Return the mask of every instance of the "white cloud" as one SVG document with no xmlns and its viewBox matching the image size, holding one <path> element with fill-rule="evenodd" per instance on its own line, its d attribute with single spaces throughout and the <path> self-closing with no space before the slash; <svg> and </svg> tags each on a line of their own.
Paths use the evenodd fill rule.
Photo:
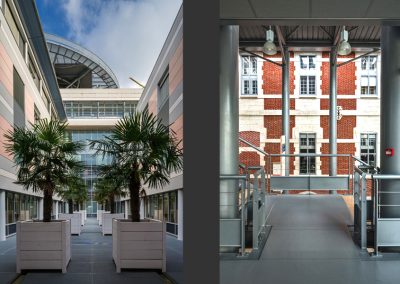
<svg viewBox="0 0 400 284">
<path fill-rule="evenodd" d="M 118 79 L 121 87 L 133 87 L 134 83 L 129 80 L 129 75 L 145 84 L 148 78 L 179 9 L 182 0 L 142 0 L 138 1 L 116 0 L 112 1 L 90 0 L 64 0 L 62 7 L 65 11 L 67 21 L 70 27 L 69 38 L 95 53 L 107 63 L 114 72 Z"/>
</svg>

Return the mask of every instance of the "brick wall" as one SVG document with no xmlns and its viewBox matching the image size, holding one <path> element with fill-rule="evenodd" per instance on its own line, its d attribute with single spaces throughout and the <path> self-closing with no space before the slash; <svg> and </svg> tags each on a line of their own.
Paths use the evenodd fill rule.
<svg viewBox="0 0 400 284">
<path fill-rule="evenodd" d="M 353 133 L 354 129 L 356 126 L 356 116 L 344 116 L 339 120 L 337 122 L 337 138 L 340 139 L 353 139 Z M 329 139 L 329 116 L 321 116 L 320 119 L 320 125 L 322 129 L 323 127 L 323 138 L 325 139 Z"/>
<path fill-rule="evenodd" d="M 282 108 L 282 99 L 280 98 L 268 98 L 264 99 L 264 109 L 267 110 L 281 110 Z M 290 108 L 291 110 L 295 110 L 295 99 L 293 98 L 291 99 L 290 100 Z"/>
<path fill-rule="evenodd" d="M 262 68 L 263 76 L 262 74 L 263 85 L 262 83 L 263 94 L 282 94 L 282 68 L 275 64 L 271 63 L 267 61 L 264 61 Z M 294 75 L 295 69 L 294 62 L 290 62 L 289 72 L 290 82 L 289 91 L 292 95 L 294 92 Z M 270 56 L 267 57 L 271 58 Z"/>
<path fill-rule="evenodd" d="M 282 134 L 282 117 L 277 115 L 267 115 L 269 116 L 264 116 L 264 125 L 267 130 L 267 138 L 270 139 L 280 139 Z M 290 116 L 290 129 L 294 129 L 292 128 L 295 127 L 295 116 Z M 290 138 L 292 138 L 292 134 L 290 130 Z"/>
<path fill-rule="evenodd" d="M 260 157 L 258 153 L 253 151 L 244 151 L 239 154 L 239 162 L 247 166 L 259 166 L 260 164 Z"/>
<path fill-rule="evenodd" d="M 355 143 L 338 143 L 337 146 L 337 153 L 340 154 L 350 154 L 354 155 L 356 150 L 355 145 Z M 347 174 L 348 172 L 348 158 L 346 157 L 337 157 L 337 174 Z M 321 170 L 322 174 L 329 174 L 329 158 L 327 157 L 322 157 L 321 160 Z M 321 149 L 321 153 L 324 154 L 329 154 L 329 143 L 322 143 Z"/>
<path fill-rule="evenodd" d="M 239 133 L 239 137 L 249 142 L 258 147 L 260 147 L 260 132 L 252 131 L 242 131 Z M 240 141 L 239 142 L 239 147 L 248 147 L 248 145 Z"/>
<path fill-rule="evenodd" d="M 357 108 L 357 100 L 355 99 L 338 99 L 337 101 L 337 105 L 342 107 L 343 110 L 356 110 Z M 329 110 L 329 99 L 320 99 L 320 109 L 323 110 Z"/>
</svg>

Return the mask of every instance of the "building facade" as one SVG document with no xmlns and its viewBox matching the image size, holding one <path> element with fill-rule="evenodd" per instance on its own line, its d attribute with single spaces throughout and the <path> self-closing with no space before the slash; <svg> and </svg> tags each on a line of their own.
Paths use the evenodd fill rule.
<svg viewBox="0 0 400 284">
<path fill-rule="evenodd" d="M 63 108 L 55 74 L 54 74 L 47 50 L 39 18 L 36 13 L 36 8 L 33 1 L 0 0 L 0 144 L 0 240 L 5 240 L 6 236 L 15 234 L 17 221 L 36 219 L 42 218 L 42 205 L 43 199 L 41 193 L 23 189 L 20 185 L 15 184 L 16 178 L 16 170 L 11 156 L 6 153 L 4 145 L 4 134 L 16 126 L 29 128 L 31 123 L 43 118 L 51 119 L 57 117 L 65 120 L 65 113 Z M 56 216 L 64 207 L 63 202 L 55 195 L 53 207 L 53 215 Z"/>
<path fill-rule="evenodd" d="M 171 130 L 175 132 L 177 137 L 182 142 L 178 145 L 183 148 L 183 43 L 182 39 L 183 31 L 183 11 L 181 7 L 164 44 L 146 85 L 138 105 L 139 111 L 147 107 L 150 111 L 158 116 L 164 124 L 169 125 Z M 171 173 L 170 183 L 162 189 L 152 189 L 145 187 L 146 196 L 142 198 L 142 209 L 141 216 L 160 220 L 164 220 L 167 224 L 167 231 L 169 234 L 176 235 L 178 239 L 183 240 L 183 172 Z"/>
<path fill-rule="evenodd" d="M 337 110 L 338 114 L 337 129 L 337 154 L 351 154 L 374 166 L 379 166 L 380 97 L 379 87 L 380 69 L 380 53 L 372 53 L 367 56 L 357 59 L 337 68 Z M 308 153 L 323 154 L 329 154 L 329 52 L 292 52 L 290 54 L 290 154 Z M 282 72 L 281 67 L 257 57 L 242 52 L 239 59 L 240 63 L 239 127 L 240 137 L 250 142 L 268 153 L 275 154 L 281 154 L 286 150 L 282 148 L 284 140 L 282 136 Z M 308 174 L 329 175 L 329 158 L 325 157 L 308 158 L 304 157 L 290 157 L 290 175 Z M 270 161 L 251 148 L 241 142 L 240 147 L 240 161 L 247 165 L 265 165 L 273 174 L 278 175 L 284 174 L 284 159 L 279 157 L 272 157 Z M 349 170 L 348 157 L 337 157 L 337 174 L 348 174 Z M 354 52 L 347 56 L 338 56 L 338 65 L 362 55 Z M 282 55 L 267 56 L 260 53 L 259 55 L 280 63 Z"/>
</svg>

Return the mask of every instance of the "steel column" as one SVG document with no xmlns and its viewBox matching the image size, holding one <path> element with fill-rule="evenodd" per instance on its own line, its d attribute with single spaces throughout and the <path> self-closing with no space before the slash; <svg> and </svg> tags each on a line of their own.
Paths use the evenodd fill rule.
<svg viewBox="0 0 400 284">
<path fill-rule="evenodd" d="M 181 189 L 180 188 L 177 192 L 177 198 L 178 208 L 177 212 L 178 220 L 177 219 L 178 227 L 178 237 L 177 235 L 178 240 L 183 240 L 183 228 L 184 224 L 183 216 L 184 214 L 183 209 L 184 211 L 183 204 L 183 190 Z"/>
<path fill-rule="evenodd" d="M 337 154 L 337 67 L 336 62 L 337 64 L 336 46 L 331 48 L 330 55 L 330 93 L 329 97 L 330 103 L 329 116 L 330 120 L 329 127 L 329 154 Z M 329 176 L 337 176 L 337 157 L 330 157 L 329 168 Z M 336 193 L 336 191 L 331 191 L 331 193 Z"/>
<path fill-rule="evenodd" d="M 231 175 L 238 174 L 239 144 L 239 91 L 238 87 L 239 83 L 239 71 L 238 67 L 239 53 L 239 27 L 231 25 L 221 26 L 220 33 L 220 175 Z M 233 219 L 238 218 L 238 194 L 239 186 L 237 180 L 220 180 L 220 219 Z M 238 248 L 226 248 L 224 252 L 235 252 Z"/>
<path fill-rule="evenodd" d="M 284 46 L 283 50 L 283 54 L 282 58 L 285 60 L 282 65 L 282 135 L 284 136 L 285 151 L 286 152 L 282 154 L 290 154 L 290 91 L 289 84 L 290 80 L 289 76 L 290 62 L 290 56 L 288 48 Z M 290 158 L 288 157 L 284 157 L 285 163 L 285 176 L 289 176 L 289 164 Z"/>
<path fill-rule="evenodd" d="M 381 132 L 380 136 L 381 140 L 381 147 L 380 151 L 381 159 L 381 174 L 392 174 L 396 175 L 400 174 L 400 133 L 399 129 L 400 119 L 400 72 L 400 26 L 382 26 L 381 37 L 381 118 L 380 122 Z M 400 218 L 400 206 L 385 206 L 380 208 L 380 213 L 383 218 Z M 382 194 L 379 201 L 383 205 L 400 205 L 400 194 Z M 381 189 L 386 192 L 397 191 L 400 186 L 400 180 L 381 180 Z M 385 148 L 394 148 L 394 156 L 388 158 L 385 154 Z"/>
<path fill-rule="evenodd" d="M 1 190 L 0 193 L 0 241 L 5 241 L 6 239 L 6 208 L 5 195 L 6 195 L 4 190 Z"/>
</svg>

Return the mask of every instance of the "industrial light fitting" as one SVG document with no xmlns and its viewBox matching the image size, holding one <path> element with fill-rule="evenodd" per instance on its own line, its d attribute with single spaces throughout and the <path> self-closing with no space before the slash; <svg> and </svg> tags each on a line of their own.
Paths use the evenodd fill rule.
<svg viewBox="0 0 400 284">
<path fill-rule="evenodd" d="M 347 55 L 351 53 L 351 46 L 348 42 L 348 31 L 344 30 L 346 29 L 344 28 L 341 33 L 340 36 L 340 43 L 338 47 L 338 54 L 341 55 Z"/>
<path fill-rule="evenodd" d="M 266 32 L 266 42 L 264 45 L 264 53 L 268 55 L 275 55 L 277 52 L 277 48 L 273 41 L 274 41 L 274 33 L 271 29 L 271 26 Z"/>
</svg>

